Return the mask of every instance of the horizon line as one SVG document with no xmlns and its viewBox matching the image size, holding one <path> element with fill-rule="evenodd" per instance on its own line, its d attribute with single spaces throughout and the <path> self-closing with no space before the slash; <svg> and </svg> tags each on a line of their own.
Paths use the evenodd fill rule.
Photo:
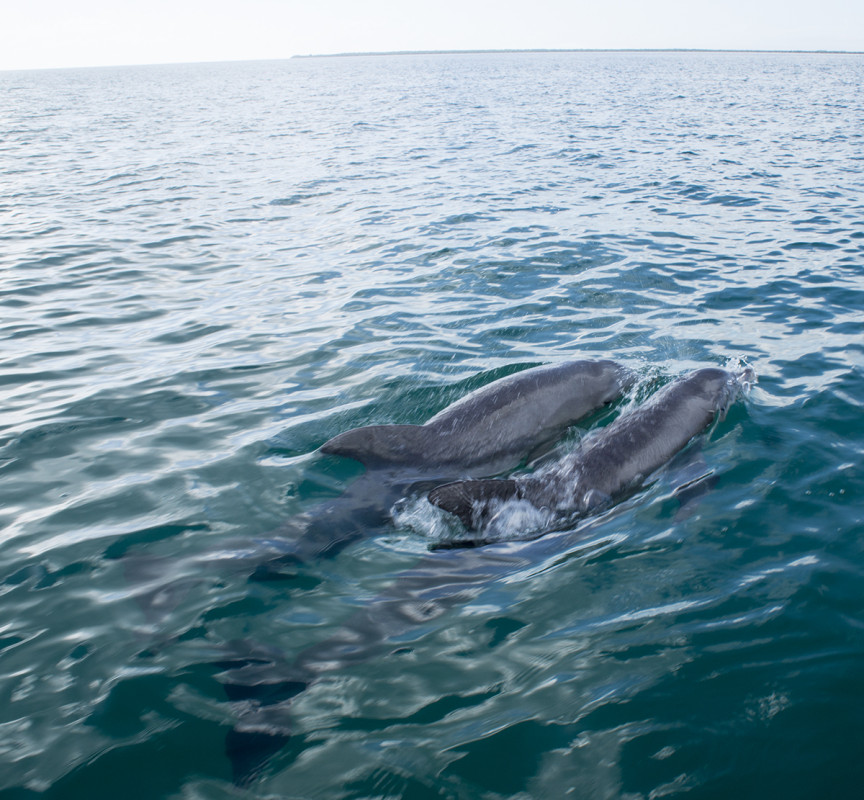
<svg viewBox="0 0 864 800">
<path fill-rule="evenodd" d="M 864 51 L 852 50 L 817 49 L 727 48 L 693 48 L 677 47 L 655 48 L 627 48 L 601 47 L 599 48 L 506 48 L 434 50 L 351 51 L 331 53 L 294 54 L 289 58 L 333 58 L 375 56 L 414 55 L 502 54 L 521 53 L 641 53 L 689 52 L 700 53 L 766 53 L 789 54 L 825 54 L 864 55 Z"/>
<path fill-rule="evenodd" d="M 732 53 L 777 54 L 844 55 L 864 55 L 863 50 L 805 49 L 736 48 L 627 48 L 601 47 L 597 48 L 509 48 L 432 50 L 351 51 L 331 53 L 301 53 L 272 58 L 237 58 L 209 59 L 194 61 L 165 61 L 33 67 L 0 67 L 0 73 L 60 70 L 76 70 L 168 66 L 244 63 L 261 63 L 285 61 L 297 59 L 403 56 L 422 55 L 548 54 L 587 53 Z"/>
</svg>

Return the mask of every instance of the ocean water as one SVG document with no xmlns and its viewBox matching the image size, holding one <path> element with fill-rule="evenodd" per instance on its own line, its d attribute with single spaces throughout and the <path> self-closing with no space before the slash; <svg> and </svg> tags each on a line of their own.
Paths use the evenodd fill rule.
<svg viewBox="0 0 864 800">
<path fill-rule="evenodd" d="M 860 797 L 864 768 L 864 474 L 864 56 L 827 54 L 521 53 L 300 59 L 283 62 L 0 73 L 0 795 L 4 798 L 451 798 Z M 339 431 L 374 423 L 421 423 L 470 391 L 521 368 L 573 358 L 612 358 L 636 371 L 641 381 L 619 404 L 569 431 L 545 459 L 572 453 L 582 436 L 675 377 L 697 367 L 750 364 L 759 378 L 688 455 L 713 477 L 687 504 L 677 500 L 675 464 L 618 507 L 533 541 L 430 552 L 436 519 L 417 491 L 391 520 L 367 525 L 358 511 L 355 539 L 335 551 L 299 561 L 290 557 L 299 523 L 376 491 L 360 465 L 317 450 Z"/>
</svg>

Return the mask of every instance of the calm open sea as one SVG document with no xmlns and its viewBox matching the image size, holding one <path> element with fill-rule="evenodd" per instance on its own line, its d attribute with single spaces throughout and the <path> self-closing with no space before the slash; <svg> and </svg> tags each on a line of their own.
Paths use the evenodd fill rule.
<svg viewBox="0 0 864 800">
<path fill-rule="evenodd" d="M 4 798 L 446 798 L 861 797 L 864 768 L 864 57 L 857 54 L 521 53 L 301 59 L 283 62 L 0 73 L 0 796 Z M 628 501 L 584 525 L 530 542 L 430 553 L 421 523 L 380 525 L 329 558 L 272 561 L 291 542 L 292 520 L 310 518 L 364 479 L 360 466 L 316 450 L 339 431 L 375 422 L 419 423 L 477 387 L 522 367 L 580 357 L 615 358 L 643 377 L 632 398 L 698 366 L 749 363 L 759 381 L 714 428 L 698 456 L 715 474 L 709 489 L 681 508 L 670 470 Z M 318 679 L 300 681 L 297 665 L 313 661 Z M 579 428 L 556 451 L 578 447 Z"/>
</svg>

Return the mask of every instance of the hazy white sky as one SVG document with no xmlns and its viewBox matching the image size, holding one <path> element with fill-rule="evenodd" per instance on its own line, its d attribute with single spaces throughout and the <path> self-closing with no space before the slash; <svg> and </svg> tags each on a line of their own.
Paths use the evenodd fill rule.
<svg viewBox="0 0 864 800">
<path fill-rule="evenodd" d="M 864 51 L 864 4 L 859 0 L 526 0 L 505 0 L 0 0 L 0 69 L 252 59 L 277 59 L 299 54 L 365 51 L 524 48 L 637 48 L 812 49 Z"/>
</svg>

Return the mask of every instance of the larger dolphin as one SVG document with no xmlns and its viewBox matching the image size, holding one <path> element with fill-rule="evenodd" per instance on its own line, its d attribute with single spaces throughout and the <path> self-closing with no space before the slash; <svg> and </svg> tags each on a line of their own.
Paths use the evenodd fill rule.
<svg viewBox="0 0 864 800">
<path fill-rule="evenodd" d="M 323 453 L 350 456 L 371 468 L 394 467 L 423 472 L 470 472 L 476 475 L 491 475 L 517 466 L 533 449 L 558 437 L 566 427 L 619 396 L 633 381 L 632 373 L 611 360 L 577 360 L 528 369 L 498 380 L 479 389 L 446 408 L 422 425 L 375 425 L 350 430 L 331 439 L 320 448 Z"/>
<path fill-rule="evenodd" d="M 470 529 L 500 534 L 496 529 L 506 524 L 507 516 L 516 512 L 535 526 L 548 525 L 556 519 L 587 515 L 602 508 L 641 484 L 646 478 L 669 460 L 726 409 L 744 383 L 753 378 L 749 369 L 737 374 L 718 368 L 705 368 L 694 372 L 666 386 L 643 405 L 623 415 L 587 440 L 583 447 L 554 468 L 535 475 L 505 480 L 477 480 L 454 482 L 437 487 L 429 493 L 429 502 L 455 515 Z"/>
<path fill-rule="evenodd" d="M 449 406 L 423 425 L 377 425 L 346 431 L 321 446 L 324 454 L 352 457 L 368 468 L 341 496 L 301 514 L 265 539 L 220 544 L 218 554 L 207 553 L 207 570 L 222 562 L 252 567 L 254 580 L 282 579 L 281 566 L 334 555 L 346 545 L 388 523 L 391 505 L 418 483 L 428 488 L 464 475 L 493 475 L 519 466 L 533 451 L 554 440 L 570 425 L 620 396 L 634 381 L 632 373 L 611 360 L 581 360 L 527 369 L 488 384 Z M 524 556 L 462 552 L 430 553 L 366 606 L 359 608 L 348 624 L 324 641 L 305 649 L 293 660 L 253 643 L 237 642 L 210 662 L 239 716 L 235 725 L 226 734 L 226 748 L 237 784 L 247 784 L 291 736 L 293 698 L 324 674 L 375 656 L 389 641 L 479 591 L 499 574 L 525 566 Z M 128 558 L 128 565 L 148 583 L 164 572 L 162 560 Z M 161 585 L 146 597 L 159 595 L 158 613 L 165 613 L 164 597 L 172 587 L 178 597 L 185 587 Z M 301 564 L 298 575 L 309 580 Z M 153 620 L 154 609 L 144 609 Z"/>
</svg>

